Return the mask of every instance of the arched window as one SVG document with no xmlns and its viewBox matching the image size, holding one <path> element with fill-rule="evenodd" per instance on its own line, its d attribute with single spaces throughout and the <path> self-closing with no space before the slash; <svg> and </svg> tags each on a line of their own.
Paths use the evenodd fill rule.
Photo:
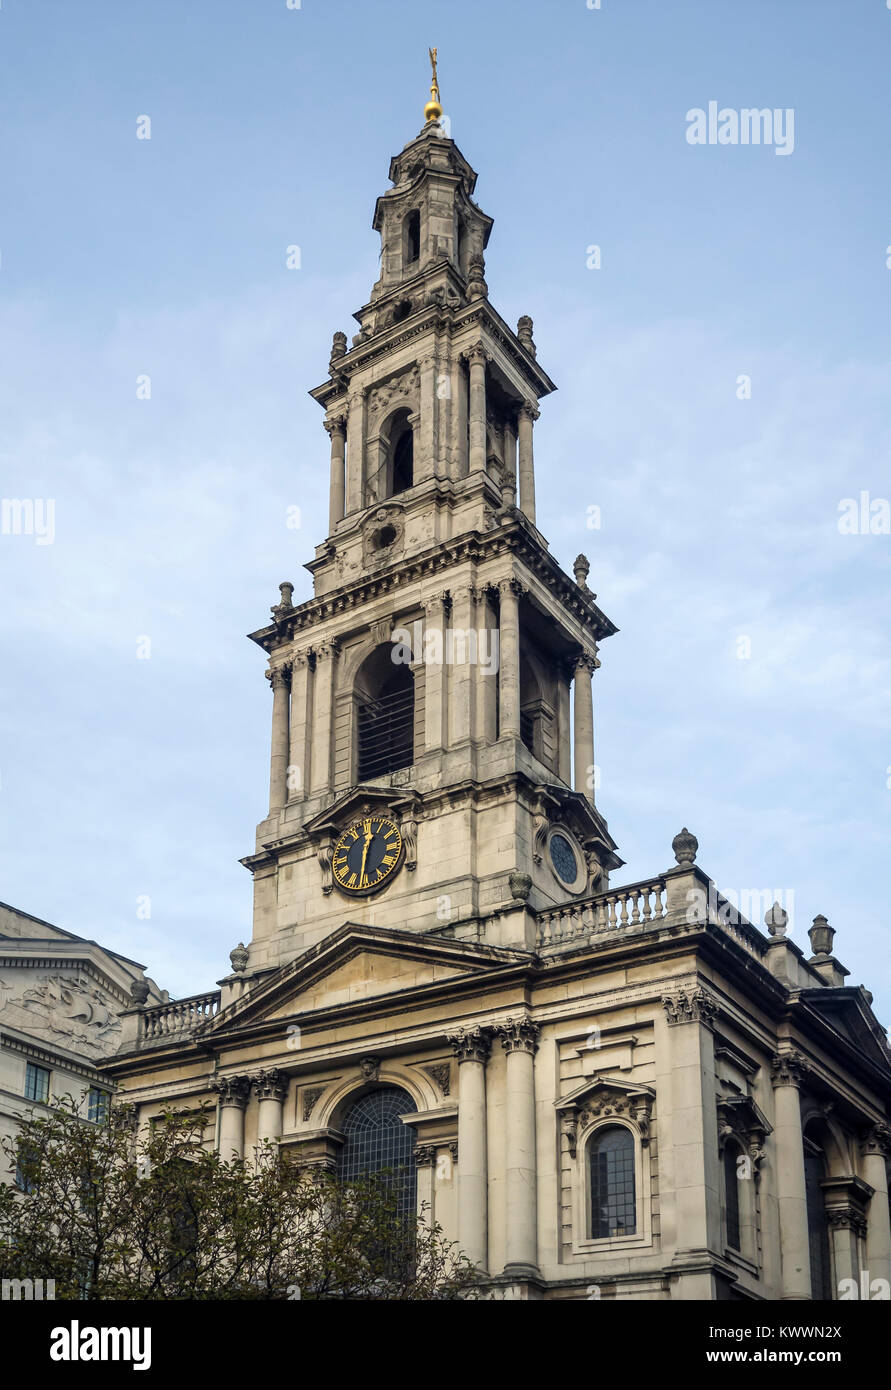
<svg viewBox="0 0 891 1390">
<path fill-rule="evenodd" d="M 725 1234 L 727 1245 L 733 1250 L 742 1251 L 742 1241 L 740 1211 L 740 1198 L 738 1160 L 741 1153 L 736 1145 L 729 1142 L 725 1145 L 723 1157 L 725 1200 Z"/>
<path fill-rule="evenodd" d="M 413 483 L 413 433 L 410 425 L 406 424 L 398 435 L 392 448 L 392 496 L 402 492 L 412 487 Z"/>
<path fill-rule="evenodd" d="M 591 1239 L 598 1239 L 635 1234 L 637 1228 L 634 1158 L 634 1139 L 630 1130 L 623 1126 L 609 1126 L 596 1131 L 588 1144 L 588 1160 L 590 1184 Z"/>
<path fill-rule="evenodd" d="M 408 266 L 418 261 L 420 254 L 420 213 L 417 209 L 410 212 L 404 223 L 404 265 Z"/>
<path fill-rule="evenodd" d="M 832 1286 L 832 1265 L 829 1232 L 822 1181 L 826 1174 L 825 1154 L 810 1140 L 805 1137 L 805 1177 L 812 1299 L 819 1301 L 831 1301 L 833 1297 Z"/>
<path fill-rule="evenodd" d="M 337 1176 L 344 1182 L 384 1172 L 386 1185 L 397 1190 L 399 1212 L 407 1217 L 415 1215 L 417 1180 L 414 1152 L 416 1129 L 403 1123 L 399 1116 L 416 1111 L 416 1107 L 410 1095 L 399 1087 L 384 1087 L 365 1094 L 350 1106 L 341 1124 L 345 1140 L 339 1156 Z"/>
<path fill-rule="evenodd" d="M 357 744 L 356 777 L 359 782 L 382 777 L 401 768 L 411 766 L 414 760 L 414 678 L 407 662 L 393 663 L 394 646 L 388 643 L 375 649 L 363 663 L 356 676 L 355 693 L 357 712 Z"/>
</svg>

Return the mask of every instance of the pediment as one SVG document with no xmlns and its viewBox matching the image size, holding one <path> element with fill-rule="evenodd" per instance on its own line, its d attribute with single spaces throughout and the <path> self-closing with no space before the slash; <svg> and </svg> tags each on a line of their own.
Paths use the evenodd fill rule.
<svg viewBox="0 0 891 1390">
<path fill-rule="evenodd" d="M 361 1004 L 374 999 L 432 989 L 464 977 L 483 974 L 528 963 L 529 953 L 388 928 L 374 928 L 349 922 L 270 976 L 239 1000 L 223 1010 L 201 1030 L 205 1038 L 236 1027 L 294 1017 L 321 1010 Z"/>
<path fill-rule="evenodd" d="M 575 1156 L 579 1137 L 588 1127 L 599 1121 L 613 1118 L 631 1121 L 638 1131 L 642 1146 L 648 1146 L 655 1091 L 647 1085 L 633 1084 L 620 1077 L 604 1074 L 588 1079 L 554 1103 L 560 1118 L 561 1129 L 571 1156 Z"/>
<path fill-rule="evenodd" d="M 829 1026 L 859 1051 L 872 1063 L 887 1072 L 891 1072 L 891 1056 L 885 1031 L 870 1007 L 869 998 L 862 987 L 845 987 L 807 989 L 802 991 L 801 998 Z"/>
<path fill-rule="evenodd" d="M 599 1102 L 605 1107 L 612 1102 L 619 1102 L 623 1099 L 647 1101 L 651 1103 L 655 1098 L 655 1093 L 652 1088 L 643 1084 L 633 1084 L 621 1077 L 605 1074 L 601 1074 L 587 1079 L 562 1098 L 555 1101 L 555 1107 L 559 1112 L 572 1110 L 579 1111 L 590 1109 Z"/>
<path fill-rule="evenodd" d="M 305 823 L 304 832 L 311 838 L 338 831 L 349 821 L 367 815 L 392 813 L 402 818 L 417 802 L 417 794 L 403 789 L 386 788 L 361 785 L 352 789 Z"/>
</svg>

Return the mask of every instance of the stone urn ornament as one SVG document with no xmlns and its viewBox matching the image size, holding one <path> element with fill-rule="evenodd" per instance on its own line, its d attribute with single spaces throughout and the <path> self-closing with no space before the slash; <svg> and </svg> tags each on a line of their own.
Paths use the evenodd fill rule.
<svg viewBox="0 0 891 1390">
<path fill-rule="evenodd" d="M 237 946 L 231 951 L 229 956 L 233 972 L 238 973 L 242 973 L 246 971 L 249 959 L 249 953 L 243 942 L 239 942 Z"/>
<path fill-rule="evenodd" d="M 678 865 L 687 866 L 694 863 L 699 846 L 697 838 L 684 826 L 681 831 L 675 836 L 672 842 L 672 849 Z"/>
</svg>

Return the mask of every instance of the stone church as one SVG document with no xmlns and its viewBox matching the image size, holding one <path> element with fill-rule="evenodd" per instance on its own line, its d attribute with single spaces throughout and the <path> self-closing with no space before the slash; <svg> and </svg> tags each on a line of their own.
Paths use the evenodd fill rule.
<svg viewBox="0 0 891 1390">
<path fill-rule="evenodd" d="M 163 1107 L 214 1106 L 207 1143 L 247 1159 L 261 1139 L 346 1177 L 380 1166 L 402 1166 L 409 1190 L 489 1277 L 492 1296 L 531 1299 L 834 1299 L 852 1286 L 880 1297 L 891 1279 L 888 1177 L 891 1053 L 865 987 L 848 985 L 825 917 L 815 918 L 808 953 L 789 937 L 783 907 L 768 909 L 763 930 L 740 913 L 696 863 L 698 841 L 685 827 L 672 841 L 673 863 L 642 882 L 614 886 L 623 861 L 595 795 L 592 683 L 604 641 L 617 631 L 589 588 L 584 555 L 565 573 L 536 523 L 534 436 L 540 401 L 556 388 L 538 358 L 529 316 L 511 328 L 488 299 L 484 257 L 493 224 L 474 199 L 477 175 L 443 128 L 435 89 L 422 131 L 394 158 L 372 222 L 381 239 L 381 270 L 351 340 L 336 332 L 325 381 L 313 390 L 331 443 L 329 531 L 309 561 L 314 596 L 295 606 L 291 583 L 252 640 L 265 654 L 272 706 L 269 807 L 244 864 L 254 880 L 253 932 L 215 991 L 163 1005 L 135 983 L 118 1053 L 104 1068 L 147 1125 Z"/>
</svg>

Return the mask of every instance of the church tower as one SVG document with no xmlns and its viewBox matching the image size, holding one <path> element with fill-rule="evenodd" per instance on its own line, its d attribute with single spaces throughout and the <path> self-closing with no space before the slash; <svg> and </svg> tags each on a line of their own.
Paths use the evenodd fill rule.
<svg viewBox="0 0 891 1390">
<path fill-rule="evenodd" d="M 535 518 L 533 440 L 539 401 L 555 388 L 538 362 L 529 317 L 512 331 L 489 302 L 483 268 L 491 221 L 474 202 L 476 175 L 441 126 L 436 87 L 421 132 L 394 160 L 373 220 L 382 242 L 381 271 L 351 342 L 336 333 L 326 380 L 313 391 L 331 440 L 329 531 L 310 562 L 315 594 L 295 607 L 288 582 L 267 626 L 251 635 L 267 654 L 273 711 L 269 809 L 246 863 L 256 882 L 252 941 L 235 947 L 218 989 L 176 1001 L 148 1002 L 149 982 L 134 981 L 119 1052 L 105 1066 L 147 1131 L 167 1106 L 208 1109 L 207 1147 L 246 1161 L 270 1144 L 306 1168 L 325 1167 L 345 1180 L 394 1161 L 423 1218 L 435 1221 L 488 1279 L 491 1297 L 539 1299 L 804 1300 L 843 1296 L 864 1270 L 891 1289 L 891 1235 L 886 1162 L 891 1152 L 891 1053 L 865 987 L 848 985 L 827 918 L 815 917 L 807 950 L 795 940 L 792 898 L 754 891 L 722 894 L 697 862 L 698 840 L 685 826 L 670 843 L 675 863 L 634 884 L 609 884 L 621 861 L 595 800 L 592 682 L 601 642 L 615 631 L 586 586 L 587 560 L 579 556 L 571 579 L 553 559 Z"/>
<path fill-rule="evenodd" d="M 381 270 L 351 341 L 335 332 L 326 381 L 312 391 L 331 441 L 329 530 L 309 563 L 315 595 L 294 607 L 292 585 L 284 582 L 272 623 L 251 635 L 267 654 L 273 698 L 270 805 L 246 864 L 256 880 L 251 969 L 278 967 L 349 920 L 524 948 L 535 945 L 534 912 L 607 888 L 609 871 L 622 863 L 594 799 L 592 683 L 600 642 L 616 630 L 586 586 L 587 560 L 579 556 L 573 578 L 560 569 L 536 523 L 533 441 L 540 400 L 556 388 L 538 361 L 529 316 L 511 330 L 488 299 L 484 257 L 493 222 L 473 200 L 477 176 L 440 122 L 435 88 L 423 129 L 390 163 L 391 187 L 377 199 L 373 224 L 381 239 Z"/>
</svg>

